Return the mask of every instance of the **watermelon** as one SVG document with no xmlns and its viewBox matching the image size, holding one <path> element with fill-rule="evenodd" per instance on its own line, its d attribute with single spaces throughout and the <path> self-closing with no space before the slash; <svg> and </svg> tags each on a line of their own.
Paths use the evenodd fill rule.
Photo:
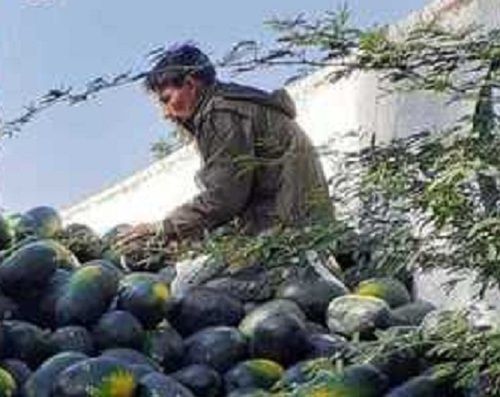
<svg viewBox="0 0 500 397">
<path fill-rule="evenodd" d="M 67 326 L 56 329 L 50 336 L 49 341 L 53 354 L 68 351 L 80 352 L 90 356 L 95 352 L 94 342 L 90 333 L 87 329 L 81 326 Z"/>
<path fill-rule="evenodd" d="M 117 347 L 128 347 L 132 348 L 139 347 L 144 331 L 140 322 L 129 312 L 118 310 L 105 313 L 99 320 L 92 330 L 93 338 L 98 349 L 103 349 Z"/>
<path fill-rule="evenodd" d="M 392 308 L 396 308 L 410 303 L 411 299 L 410 292 L 406 289 L 405 285 L 398 280 L 393 278 L 386 277 L 384 278 L 374 278 L 360 282 L 353 294 L 364 296 L 370 296 L 382 299 Z"/>
<path fill-rule="evenodd" d="M 331 300 L 339 296 L 345 295 L 349 292 L 347 288 L 340 283 L 336 284 L 330 283 L 323 279 L 318 277 L 309 277 L 299 280 L 300 279 L 293 280 L 283 285 L 277 292 L 277 297 L 294 301 L 299 306 L 309 319 L 320 323 L 324 323 L 326 310 Z"/>
<path fill-rule="evenodd" d="M 419 374 L 424 368 L 424 362 L 419 351 L 411 347 L 400 347 L 389 349 L 387 348 L 380 352 L 375 354 L 369 359 L 369 363 L 375 367 L 380 371 L 387 376 L 388 382 L 390 387 L 396 386 Z"/>
<path fill-rule="evenodd" d="M 284 372 L 283 366 L 273 361 L 264 359 L 253 359 L 241 362 L 227 372 L 224 376 L 225 383 L 227 391 L 231 391 L 236 389 L 253 388 L 268 390 L 280 379 Z"/>
<path fill-rule="evenodd" d="M 122 364 L 128 367 L 132 365 L 139 365 L 146 366 L 150 367 L 152 371 L 161 371 L 161 366 L 153 360 L 136 350 L 128 348 L 112 348 L 103 351 L 101 355 L 102 357 L 111 358 L 118 361 Z"/>
<path fill-rule="evenodd" d="M 52 387 L 57 377 L 63 370 L 72 365 L 88 358 L 85 354 L 77 352 L 64 352 L 56 355 L 47 360 L 38 368 L 31 375 L 26 382 L 23 388 L 24 396 L 27 397 L 52 397 Z"/>
<path fill-rule="evenodd" d="M 20 309 L 18 304 L 12 299 L 0 293 L 0 320 L 7 320 L 12 319 L 19 318 L 20 314 Z"/>
<path fill-rule="evenodd" d="M 438 386 L 437 382 L 431 377 L 427 375 L 423 375 L 412 378 L 405 383 L 396 388 L 392 389 L 386 396 L 387 397 L 432 397 L 441 397 L 443 396 L 442 392 Z"/>
<path fill-rule="evenodd" d="M 94 324 L 108 308 L 118 289 L 118 280 L 113 272 L 101 266 L 86 266 L 79 269 L 72 274 L 67 284 L 63 286 L 61 295 L 57 299 L 55 307 L 56 317 L 57 324 L 61 326 L 68 325 L 82 325 L 86 326 Z"/>
<path fill-rule="evenodd" d="M 142 352 L 157 362 L 168 372 L 176 370 L 182 361 L 184 350 L 183 340 L 176 330 L 169 325 L 165 320 L 156 329 L 145 332 L 142 343 Z"/>
<path fill-rule="evenodd" d="M 58 268 L 52 275 L 43 289 L 41 295 L 37 297 L 35 302 L 26 302 L 36 311 L 27 318 L 43 326 L 50 327 L 52 328 L 56 322 L 56 302 L 63 292 L 63 290 L 69 281 L 72 273 L 68 270 Z M 27 310 L 23 308 L 23 313 L 27 313 Z"/>
<path fill-rule="evenodd" d="M 346 336 L 351 337 L 358 332 L 362 337 L 371 337 L 375 329 L 385 329 L 392 325 L 393 321 L 389 307 L 386 302 L 378 298 L 366 296 L 350 295 L 346 295 L 332 300 L 329 305 L 327 316 L 327 325 L 332 333 L 339 333 Z"/>
<path fill-rule="evenodd" d="M 220 373 L 223 373 L 240 361 L 247 358 L 247 344 L 245 339 L 241 333 L 236 328 L 224 326 L 208 327 L 192 335 L 185 340 L 185 362 L 187 365 L 192 364 L 204 364 L 212 367 Z"/>
<path fill-rule="evenodd" d="M 79 361 L 65 368 L 57 377 L 54 386 L 54 395 L 68 397 L 83 397 L 106 396 L 134 397 L 137 385 L 137 381 L 134 375 L 125 365 L 114 359 L 106 357 L 98 357 Z"/>
<path fill-rule="evenodd" d="M 3 321 L 4 335 L 4 354 L 6 357 L 19 359 L 27 363 L 31 368 L 35 368 L 50 356 L 51 350 L 49 342 L 49 333 L 35 325 L 27 322 L 15 320 Z"/>
<path fill-rule="evenodd" d="M 59 242 L 55 240 L 43 240 L 45 243 L 53 248 L 57 254 L 56 259 L 55 257 L 56 263 L 58 268 L 62 268 L 71 271 L 76 269 L 81 266 L 79 261 L 77 257 L 66 247 Z"/>
<path fill-rule="evenodd" d="M 82 266 L 99 266 L 104 268 L 112 272 L 114 275 L 116 279 L 121 280 L 124 276 L 124 272 L 114 264 L 110 261 L 105 259 L 95 259 L 83 263 Z"/>
<path fill-rule="evenodd" d="M 184 397 L 195 397 L 191 391 L 173 378 L 157 372 L 156 372 L 145 375 L 139 380 L 139 388 L 137 396 L 140 397 L 157 397 L 161 396 Z"/>
<path fill-rule="evenodd" d="M 172 377 L 192 391 L 195 396 L 200 397 L 216 397 L 222 394 L 222 382 L 221 378 L 217 372 L 209 366 L 198 364 L 194 364 L 183 368 L 176 372 L 171 374 Z"/>
<path fill-rule="evenodd" d="M 275 361 L 285 366 L 288 366 L 304 358 L 307 353 L 307 333 L 303 322 L 295 316 L 289 314 L 277 313 L 266 318 L 258 323 L 249 339 L 250 353 L 252 358 L 263 358 Z"/>
<path fill-rule="evenodd" d="M 361 365 L 353 365 L 340 372 L 320 372 L 312 380 L 297 387 L 290 395 L 294 397 L 327 396 L 358 397 L 380 397 L 387 389 L 387 381 L 386 377 L 373 367 L 367 364 Z"/>
<path fill-rule="evenodd" d="M 136 379 L 139 379 L 143 377 L 143 376 L 153 372 L 157 371 L 150 366 L 143 364 L 129 364 L 131 365 L 127 365 L 127 367 L 134 375 Z"/>
<path fill-rule="evenodd" d="M 297 304 L 292 301 L 283 299 L 276 299 L 256 307 L 247 314 L 240 323 L 239 326 L 240 331 L 247 337 L 251 337 L 259 324 L 266 319 L 278 314 L 288 314 L 297 317 L 301 322 L 305 322 L 305 316 L 304 314 Z"/>
<path fill-rule="evenodd" d="M 131 313 L 142 323 L 145 328 L 152 328 L 164 318 L 168 305 L 170 294 L 168 286 L 160 281 L 157 275 L 143 272 L 136 272 L 123 277 L 120 282 L 117 299 L 117 308 Z"/>
<path fill-rule="evenodd" d="M 59 253 L 52 243 L 45 241 L 37 241 L 25 245 L 15 251 L 0 264 L 0 288 L 9 296 L 22 296 L 28 291 L 43 288 L 58 266 L 58 261 Z"/>
<path fill-rule="evenodd" d="M 62 231 L 62 221 L 60 216 L 56 210 L 50 207 L 46 206 L 40 206 L 31 209 L 24 214 L 25 217 L 29 218 L 33 225 L 35 233 L 42 238 L 53 238 Z"/>
<path fill-rule="evenodd" d="M 231 296 L 221 292 L 205 287 L 194 287 L 182 297 L 175 301 L 171 309 L 167 314 L 167 319 L 172 325 L 181 335 L 186 336 L 204 328 L 210 326 L 237 326 L 244 315 L 243 304 Z"/>
<path fill-rule="evenodd" d="M 431 311 L 435 310 L 435 306 L 430 302 L 418 300 L 399 307 L 393 310 L 392 314 L 397 324 L 404 325 L 415 326 L 419 326 L 422 322 L 425 316 Z"/>
</svg>

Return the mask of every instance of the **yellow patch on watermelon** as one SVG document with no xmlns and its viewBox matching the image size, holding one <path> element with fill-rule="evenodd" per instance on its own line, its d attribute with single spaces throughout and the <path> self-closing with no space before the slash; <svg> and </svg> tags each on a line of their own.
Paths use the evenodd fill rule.
<svg viewBox="0 0 500 397">
<path fill-rule="evenodd" d="M 153 287 L 153 294 L 158 300 L 163 301 L 167 300 L 168 299 L 170 295 L 168 287 L 165 284 L 161 283 L 155 283 Z"/>
<path fill-rule="evenodd" d="M 248 362 L 249 367 L 258 374 L 265 375 L 267 377 L 279 379 L 282 375 L 284 371 L 281 365 L 273 361 L 264 359 L 255 359 Z"/>
<path fill-rule="evenodd" d="M 103 379 L 103 381 L 100 386 L 94 389 L 91 394 L 92 397 L 135 397 L 135 390 L 137 385 L 134 376 L 130 372 L 122 370 L 112 374 Z"/>
<path fill-rule="evenodd" d="M 16 383 L 12 375 L 7 371 L 1 368 L 0 369 L 0 395 L 7 397 L 10 397 L 14 395 L 14 391 L 16 390 Z"/>
</svg>

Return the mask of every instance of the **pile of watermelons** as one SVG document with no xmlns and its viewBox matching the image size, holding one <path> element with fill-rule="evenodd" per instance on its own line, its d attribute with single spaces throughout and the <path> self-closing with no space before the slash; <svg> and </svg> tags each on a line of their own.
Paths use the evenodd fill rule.
<svg viewBox="0 0 500 397">
<path fill-rule="evenodd" d="M 405 286 L 393 278 L 364 280 L 351 291 L 335 278 L 308 277 L 290 280 L 279 288 L 271 299 L 249 302 L 228 288 L 217 288 L 216 284 L 194 287 L 182 297 L 173 299 L 169 290 L 174 274 L 171 267 L 155 272 L 127 271 L 106 252 L 106 242 L 116 230 L 101 238 L 84 225 L 70 225 L 63 229 L 58 213 L 49 207 L 37 207 L 23 214 L 0 218 L 0 396 L 53 397 L 126 397 L 139 396 L 174 397 L 334 396 L 350 397 L 405 396 L 446 396 L 443 386 L 428 370 L 431 364 L 411 348 L 373 356 L 368 363 L 356 361 L 357 340 L 374 341 L 376 329 L 390 329 L 403 333 L 420 325 L 434 306 L 425 302 L 413 302 Z"/>
</svg>

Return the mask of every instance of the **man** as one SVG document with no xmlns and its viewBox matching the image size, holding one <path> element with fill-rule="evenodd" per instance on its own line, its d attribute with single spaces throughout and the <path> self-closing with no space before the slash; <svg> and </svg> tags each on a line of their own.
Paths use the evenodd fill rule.
<svg viewBox="0 0 500 397">
<path fill-rule="evenodd" d="M 178 207 L 160 223 L 138 225 L 121 238 L 120 243 L 124 245 L 161 231 L 167 240 L 191 239 L 201 237 L 205 230 L 211 230 L 232 220 L 236 219 L 246 233 L 255 234 L 277 225 L 303 225 L 316 219 L 327 220 L 332 218 L 332 207 L 328 195 L 327 184 L 317 155 L 309 139 L 294 120 L 295 112 L 294 104 L 283 89 L 270 94 L 257 89 L 235 84 L 227 84 L 217 81 L 214 67 L 207 56 L 193 45 L 184 45 L 166 51 L 146 77 L 145 87 L 156 96 L 162 107 L 165 117 L 173 121 L 195 142 L 203 165 L 197 176 L 203 191 L 192 200 Z"/>
</svg>

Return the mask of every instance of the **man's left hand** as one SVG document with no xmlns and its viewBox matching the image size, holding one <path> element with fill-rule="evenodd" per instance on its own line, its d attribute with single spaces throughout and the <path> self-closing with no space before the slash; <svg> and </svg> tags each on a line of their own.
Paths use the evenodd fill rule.
<svg viewBox="0 0 500 397">
<path fill-rule="evenodd" d="M 145 242 L 149 239 L 153 238 L 159 235 L 161 231 L 158 224 L 150 223 L 143 223 L 133 227 L 125 232 L 118 235 L 114 245 L 118 250 L 123 251 L 128 251 L 129 248 Z"/>
</svg>

